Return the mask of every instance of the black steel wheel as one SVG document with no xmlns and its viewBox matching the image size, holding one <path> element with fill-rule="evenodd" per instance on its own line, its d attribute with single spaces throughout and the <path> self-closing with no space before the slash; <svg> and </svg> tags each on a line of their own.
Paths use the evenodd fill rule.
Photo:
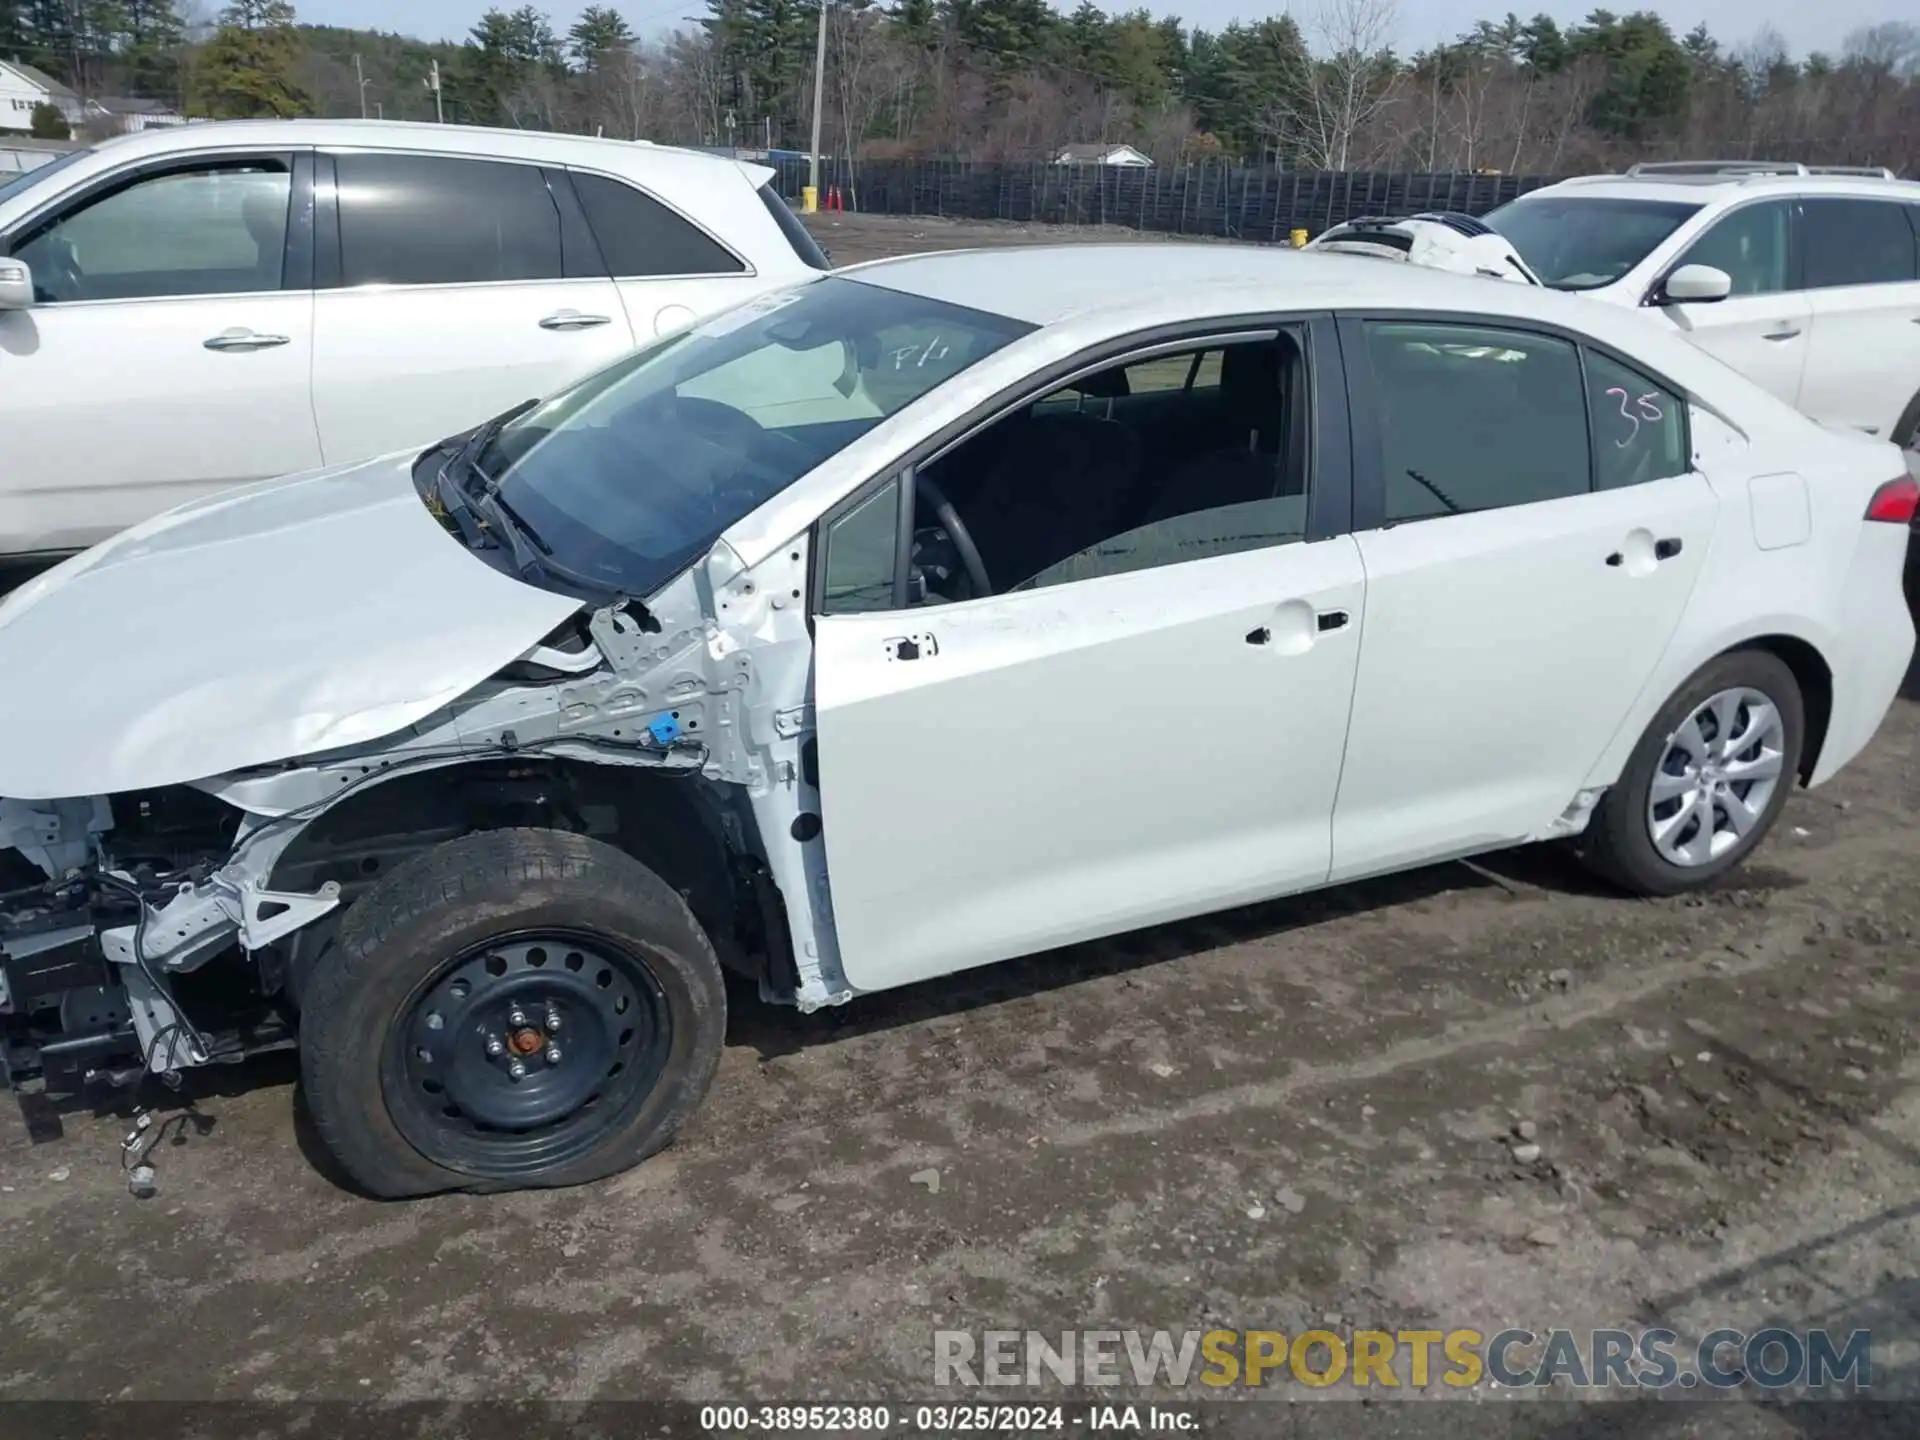
<svg viewBox="0 0 1920 1440">
<path fill-rule="evenodd" d="M 643 958 L 596 937 L 569 931 L 536 931 L 485 944 L 453 958 L 419 988 L 406 1017 L 390 1033 L 381 1082 L 399 1131 L 427 1158 L 467 1173 L 504 1178 L 573 1160 L 592 1148 L 633 1099 L 656 1083 L 671 1047 L 672 1019 L 664 991 Z"/>
<path fill-rule="evenodd" d="M 342 922 L 337 946 L 317 962 L 301 1010 L 302 1086 L 318 1132 L 355 1181 L 375 1194 L 398 1197 L 454 1188 L 492 1190 L 580 1183 L 625 1169 L 667 1143 L 703 1097 L 718 1059 L 725 1022 L 724 990 L 712 948 L 680 895 L 624 852 L 569 833 L 519 830 L 477 834 L 443 845 L 397 869 L 355 903 Z"/>
</svg>

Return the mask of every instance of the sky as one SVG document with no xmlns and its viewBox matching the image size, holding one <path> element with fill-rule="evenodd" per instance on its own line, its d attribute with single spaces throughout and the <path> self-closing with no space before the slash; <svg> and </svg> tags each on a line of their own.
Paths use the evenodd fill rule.
<svg viewBox="0 0 1920 1440">
<path fill-rule="evenodd" d="M 1648 7 L 1663 14 L 1679 34 L 1703 20 L 1724 45 L 1742 45 L 1765 25 L 1776 29 L 1796 56 L 1818 49 L 1837 51 L 1844 36 L 1857 27 L 1895 17 L 1904 7 L 1902 0 L 1738 0 L 1654 0 Z M 339 0 L 295 0 L 300 20 L 365 29 L 396 30 L 428 39 L 461 39 L 490 3 L 513 9 L 516 0 Z M 1397 47 L 1408 52 L 1458 35 L 1480 18 L 1497 18 L 1511 8 L 1524 17 L 1543 10 L 1564 22 L 1576 21 L 1595 7 L 1597 0 L 1571 4 L 1522 0 L 1401 0 Z M 1176 13 L 1188 24 L 1216 30 L 1235 19 L 1254 21 L 1287 9 L 1240 0 L 1179 0 L 1179 4 L 1146 2 L 1153 13 Z M 703 0 L 615 0 L 637 32 L 649 36 L 679 26 L 685 17 L 705 13 Z M 587 0 L 536 0 L 562 30 Z M 1297 0 L 1292 10 L 1304 25 L 1316 0 Z M 1641 7 L 1632 0 L 1614 0 L 1608 7 L 1621 14 Z M 1102 7 L 1111 11 L 1129 9 L 1137 0 L 1114 0 Z M 1057 8 L 1070 9 L 1072 4 L 1051 0 Z"/>
</svg>

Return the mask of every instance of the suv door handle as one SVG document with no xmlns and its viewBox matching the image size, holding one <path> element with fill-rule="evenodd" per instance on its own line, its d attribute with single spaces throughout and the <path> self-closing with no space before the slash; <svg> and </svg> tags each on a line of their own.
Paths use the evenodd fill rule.
<svg viewBox="0 0 1920 1440">
<path fill-rule="evenodd" d="M 1663 561 L 1672 558 L 1680 553 L 1683 547 L 1683 540 L 1678 537 L 1669 537 L 1656 540 L 1654 547 L 1654 559 Z"/>
<path fill-rule="evenodd" d="M 541 319 L 538 323 L 541 328 L 552 331 L 572 331 L 593 328 L 609 324 L 611 316 L 585 314 L 569 309 L 563 309 Z"/>
<path fill-rule="evenodd" d="M 204 348 L 218 352 L 247 352 L 290 344 L 290 337 L 284 335 L 262 334 L 243 328 L 234 328 L 207 339 L 203 343 Z"/>
<path fill-rule="evenodd" d="M 1788 327 L 1764 334 L 1762 338 L 1769 341 L 1783 341 L 1798 337 L 1802 332 L 1798 327 Z"/>
</svg>

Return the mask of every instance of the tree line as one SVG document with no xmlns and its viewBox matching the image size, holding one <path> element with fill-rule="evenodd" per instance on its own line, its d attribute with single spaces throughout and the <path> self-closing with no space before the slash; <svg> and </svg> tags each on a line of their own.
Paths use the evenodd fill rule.
<svg viewBox="0 0 1920 1440">
<path fill-rule="evenodd" d="M 1545 15 L 1484 20 L 1450 42 L 1400 54 L 1396 0 L 1309 0 L 1302 12 L 1206 31 L 1139 9 L 1108 13 L 1087 0 L 1065 15 L 1034 0 L 828 0 L 822 147 L 844 163 L 899 156 L 1032 161 L 1074 142 L 1131 143 L 1164 165 L 1216 157 L 1318 169 L 1405 169 L 1561 173 L 1684 154 L 1920 168 L 1920 26 L 1893 20 L 1854 31 L 1836 51 L 1795 59 L 1769 30 L 1731 43 L 1700 27 L 1680 36 L 1656 13 L 1598 10 L 1564 27 Z M 618 11 L 596 3 L 564 23 L 533 5 L 485 10 L 460 44 L 300 24 L 290 0 L 238 0 L 204 20 L 175 0 L 0 0 L 0 58 L 19 57 L 87 94 L 133 94 L 174 101 L 196 116 L 370 115 L 564 130 L 679 143 L 806 148 L 819 0 L 706 0 L 706 17 L 657 39 L 642 40 Z"/>
</svg>

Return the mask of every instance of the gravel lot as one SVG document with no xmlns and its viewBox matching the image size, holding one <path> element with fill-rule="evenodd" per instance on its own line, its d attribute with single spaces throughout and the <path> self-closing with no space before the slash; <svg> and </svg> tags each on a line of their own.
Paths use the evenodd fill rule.
<svg viewBox="0 0 1920 1440">
<path fill-rule="evenodd" d="M 1754 863 L 1706 898 L 1636 903 L 1599 891 L 1553 852 L 1514 852 L 1131 935 L 801 1017 L 736 993 L 728 1048 L 708 1106 L 677 1148 L 625 1177 L 573 1192 L 379 1205 L 342 1190 L 315 1160 L 285 1063 L 235 1070 L 193 1093 L 192 1121 L 159 1150 L 160 1194 L 136 1203 L 120 1175 L 121 1119 L 78 1116 L 62 1141 L 33 1148 L 11 1118 L 0 1124 L 0 1284 L 11 1318 L 0 1363 L 0 1398 L 901 1400 L 931 1397 L 931 1333 L 938 1328 L 1480 1328 L 1667 1324 L 1684 1335 L 1766 1322 L 1875 1331 L 1875 1394 L 1920 1399 L 1920 973 L 1920 669 L 1869 752 L 1827 789 L 1798 795 Z M 1845 1407 L 1621 1403 L 1606 1433 L 1637 1436 L 1914 1434 L 1915 1425 Z M 1486 1392 L 1395 1416 L 1288 1384 L 1279 1395 L 1333 1399 L 1370 1433 L 1573 1435 L 1567 1411 Z M 839 261 L 885 250 L 1056 239 L 1046 231 L 917 221 L 822 224 Z M 1238 1414 L 1220 1428 L 1264 1435 L 1313 1406 Z M 1541 1151 L 1523 1162 L 1510 1147 L 1522 1121 Z"/>
</svg>

